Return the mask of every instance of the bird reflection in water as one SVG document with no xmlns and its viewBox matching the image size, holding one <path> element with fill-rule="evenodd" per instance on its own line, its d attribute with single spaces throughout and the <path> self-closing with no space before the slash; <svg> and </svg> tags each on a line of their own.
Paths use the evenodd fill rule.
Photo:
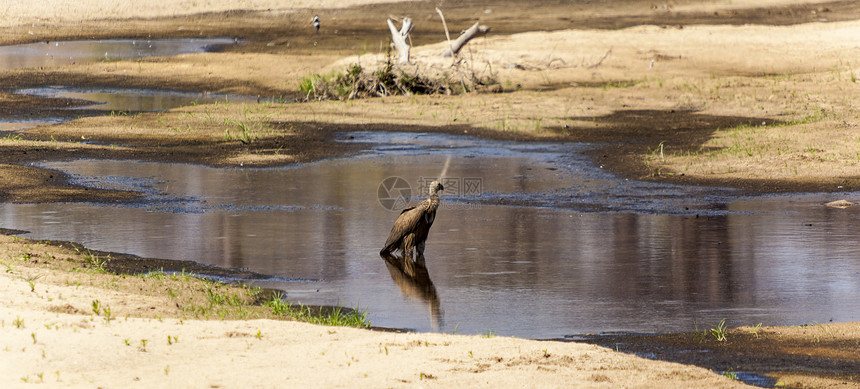
<svg viewBox="0 0 860 389">
<path fill-rule="evenodd" d="M 414 260 L 406 256 L 400 256 L 384 253 L 382 255 L 393 281 L 399 288 L 404 296 L 410 299 L 416 299 L 422 301 L 429 307 L 431 320 L 431 326 L 433 331 L 437 331 L 441 328 L 442 314 L 440 307 L 440 303 L 436 289 L 429 275 L 423 255 L 418 255 Z"/>
<path fill-rule="evenodd" d="M 441 326 L 442 315 L 438 295 L 435 287 L 431 280 L 425 264 L 424 250 L 426 241 L 440 203 L 439 194 L 445 190 L 441 182 L 447 172 L 451 158 L 449 154 L 440 175 L 439 179 L 430 183 L 428 193 L 429 197 L 417 205 L 403 210 L 396 220 L 380 254 L 385 261 L 393 280 L 407 298 L 417 298 L 423 301 L 429 306 L 431 318 L 431 325 L 434 331 L 438 331 Z"/>
</svg>

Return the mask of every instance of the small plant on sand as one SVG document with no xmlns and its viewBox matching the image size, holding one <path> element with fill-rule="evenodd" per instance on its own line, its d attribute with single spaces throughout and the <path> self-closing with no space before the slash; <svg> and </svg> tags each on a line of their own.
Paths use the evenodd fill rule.
<svg viewBox="0 0 860 389">
<path fill-rule="evenodd" d="M 723 342 L 727 340 L 727 329 L 725 325 L 725 319 L 722 319 L 717 325 L 710 329 L 710 334 L 719 342 Z"/>
<path fill-rule="evenodd" d="M 96 316 L 100 316 L 101 314 L 101 305 L 100 300 L 93 300 L 92 303 L 92 308 L 93 312 Z"/>
<path fill-rule="evenodd" d="M 222 305 L 236 306 L 240 306 L 244 304 L 242 297 L 236 294 L 227 294 L 217 291 L 219 284 L 213 283 L 207 283 L 205 293 L 210 306 L 211 307 Z"/>
<path fill-rule="evenodd" d="M 270 300 L 265 302 L 263 305 L 271 308 L 273 314 L 279 316 L 283 316 L 287 315 L 290 311 L 290 305 L 282 299 L 282 295 L 277 295 Z"/>
<path fill-rule="evenodd" d="M 758 337 L 758 333 L 762 326 L 762 323 L 758 323 L 758 324 L 752 327 L 749 331 L 750 334 L 755 336 Z"/>
<path fill-rule="evenodd" d="M 106 322 L 106 323 L 110 323 L 111 321 L 115 319 L 116 318 L 112 315 L 111 310 L 109 306 L 105 306 L 102 311 L 103 311 L 103 315 Z"/>
<path fill-rule="evenodd" d="M 92 300 L 92 307 L 93 313 L 97 316 L 103 316 L 107 323 L 108 323 L 116 318 L 112 315 L 110 307 L 106 306 L 103 306 L 99 300 Z"/>
<path fill-rule="evenodd" d="M 252 128 L 253 124 L 245 121 L 241 121 L 230 119 L 226 119 L 225 124 L 237 127 L 241 133 L 234 135 L 232 134 L 229 129 L 225 129 L 225 135 L 224 139 L 227 141 L 237 140 L 244 144 L 249 144 L 256 140 L 258 137 L 256 133 Z"/>
<path fill-rule="evenodd" d="M 294 308 L 291 312 L 291 316 L 299 320 L 317 324 L 333 326 L 368 327 L 369 323 L 366 320 L 366 313 L 353 310 L 345 310 L 339 306 L 331 308 L 328 312 L 321 311 L 315 314 L 309 306 L 301 306 Z"/>
<path fill-rule="evenodd" d="M 82 255 L 85 262 L 96 272 L 100 273 L 104 273 L 107 271 L 105 267 L 110 259 L 109 256 L 107 259 L 103 259 L 98 256 L 94 254 L 89 250 L 82 250 L 76 247 L 75 246 L 75 251 L 80 255 Z"/>
<path fill-rule="evenodd" d="M 30 287 L 31 291 L 31 292 L 35 293 L 35 281 L 43 276 L 41 275 L 37 275 L 33 276 L 30 276 L 26 277 L 26 281 Z"/>
<path fill-rule="evenodd" d="M 0 140 L 15 142 L 19 142 L 23 140 L 20 135 L 12 133 L 13 134 L 9 134 L 4 137 L 0 138 Z"/>
<path fill-rule="evenodd" d="M 739 378 L 736 372 L 731 369 L 730 369 L 726 371 L 723 371 L 721 375 L 730 379 L 737 381 L 739 381 Z"/>
</svg>

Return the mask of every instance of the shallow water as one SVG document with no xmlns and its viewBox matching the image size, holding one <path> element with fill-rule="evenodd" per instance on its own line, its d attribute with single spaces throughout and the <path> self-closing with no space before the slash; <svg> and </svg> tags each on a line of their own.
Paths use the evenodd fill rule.
<svg viewBox="0 0 860 389">
<path fill-rule="evenodd" d="M 105 111 L 129 111 L 133 112 L 148 111 L 159 111 L 196 104 L 210 104 L 218 102 L 256 102 L 256 98 L 248 96 L 227 95 L 202 92 L 187 92 L 167 90 L 161 90 L 118 88 L 80 88 L 61 86 L 47 86 L 49 87 L 30 88 L 15 90 L 16 94 L 30 95 L 44 97 L 74 99 L 92 101 L 91 105 L 78 106 L 71 109 L 83 109 Z"/>
<path fill-rule="evenodd" d="M 62 122 L 62 119 L 43 118 L 38 119 L 26 120 L 0 121 L 0 134 L 11 133 L 22 130 L 39 126 L 56 124 Z"/>
<path fill-rule="evenodd" d="M 0 71 L 13 69 L 43 67 L 53 67 L 70 64 L 160 56 L 168 56 L 215 51 L 225 46 L 235 44 L 234 40 L 230 38 L 189 38 L 187 39 L 157 39 L 153 40 L 129 39 L 52 41 L 13 45 L 0 46 Z"/>
<path fill-rule="evenodd" d="M 162 56 L 169 56 L 214 51 L 238 43 L 230 38 L 190 38 L 186 39 L 135 40 L 131 39 L 59 41 L 40 42 L 27 44 L 0 46 L 0 71 L 14 69 L 42 67 L 56 67 L 68 64 Z M 11 93 L 46 97 L 76 99 L 92 101 L 92 105 L 70 108 L 74 110 L 83 109 L 109 111 L 157 111 L 195 104 L 204 104 L 218 102 L 256 101 L 253 97 L 205 93 L 157 90 L 118 88 L 91 88 L 87 89 L 62 86 L 45 86 L 15 90 Z M 69 119 L 46 114 L 34 120 L 22 120 L 9 117 L 0 119 L 0 132 L 12 132 L 47 124 L 62 122 Z"/>
<path fill-rule="evenodd" d="M 658 332 L 701 330 L 726 317 L 729 326 L 762 323 L 771 325 L 860 320 L 860 246 L 855 233 L 860 224 L 860 209 L 831 209 L 820 205 L 833 197 L 822 194 L 741 198 L 728 191 L 719 192 L 619 180 L 579 158 L 582 145 L 506 143 L 438 135 L 354 133 L 344 141 L 389 141 L 360 157 L 328 160 L 289 168 L 269 169 L 219 169 L 188 165 L 110 161 L 77 161 L 44 165 L 74 173 L 79 181 L 93 186 L 140 189 L 150 194 L 147 202 L 130 206 L 83 204 L 2 205 L 1 227 L 33 231 L 28 237 L 76 241 L 97 249 L 243 268 L 282 277 L 315 280 L 311 282 L 259 281 L 259 285 L 284 289 L 289 299 L 307 304 L 340 304 L 365 308 L 373 325 L 431 331 L 502 334 L 534 338 L 552 338 L 609 331 Z M 377 253 L 397 215 L 380 201 L 378 187 L 387 177 L 400 176 L 417 192 L 420 178 L 435 177 L 450 155 L 450 181 L 426 247 L 428 281 L 415 282 L 388 268 Z M 462 186 L 466 178 L 480 178 L 480 188 Z M 517 199 L 534 205 L 506 205 Z M 841 194 L 855 200 L 859 193 Z"/>
</svg>

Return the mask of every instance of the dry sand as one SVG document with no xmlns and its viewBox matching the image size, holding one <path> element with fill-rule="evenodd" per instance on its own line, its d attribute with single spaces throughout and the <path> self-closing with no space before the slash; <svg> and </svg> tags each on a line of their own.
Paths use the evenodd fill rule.
<svg viewBox="0 0 860 389">
<path fill-rule="evenodd" d="M 292 0 L 288 1 L 268 0 L 152 0 L 144 2 L 104 0 L 41 0 L 36 2 L 4 1 L 0 6 L 1 26 L 82 23 L 94 20 L 169 17 L 185 15 L 231 11 L 270 11 L 274 13 L 292 12 L 303 9 L 308 10 L 342 8 L 358 5 L 392 2 L 384 0 Z"/>
<path fill-rule="evenodd" d="M 152 303 L 138 297 L 87 286 L 47 284 L 37 277 L 33 290 L 27 281 L 45 270 L 30 271 L 15 264 L 15 271 L 0 274 L 0 302 L 0 380 L 5 388 L 45 384 L 49 387 L 144 387 L 204 387 L 236 388 L 261 387 L 504 387 L 514 388 L 533 387 L 740 387 L 744 386 L 701 368 L 643 359 L 596 346 L 573 343 L 544 342 L 510 338 L 436 334 L 392 333 L 270 320 L 248 320 L 242 321 L 118 318 L 109 322 L 92 314 L 92 300 L 99 300 L 102 306 L 146 307 Z M 81 314 L 57 313 L 78 310 Z"/>
</svg>

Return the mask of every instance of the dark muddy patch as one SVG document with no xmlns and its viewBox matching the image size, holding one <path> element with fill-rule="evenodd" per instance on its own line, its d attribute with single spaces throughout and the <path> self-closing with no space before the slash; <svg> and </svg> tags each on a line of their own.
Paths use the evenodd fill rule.
<svg viewBox="0 0 860 389">
<path fill-rule="evenodd" d="M 657 152 L 662 144 L 663 148 L 673 153 L 698 152 L 717 130 L 746 126 L 779 126 L 787 123 L 770 118 L 706 115 L 693 110 L 619 110 L 607 115 L 569 117 L 570 125 L 548 129 L 563 139 L 596 144 L 595 149 L 587 153 L 595 163 L 629 178 L 692 185 L 734 187 L 755 193 L 765 193 L 833 191 L 840 186 L 847 190 L 858 187 L 857 179 L 819 180 L 800 182 L 761 179 L 689 178 L 682 173 L 675 175 L 662 175 L 650 169 L 642 160 L 646 155 Z"/>
<path fill-rule="evenodd" d="M 277 280 L 278 278 L 268 275 L 239 268 L 227 268 L 209 265 L 198 262 L 168 259 L 146 258 L 128 254 L 88 249 L 77 243 L 61 241 L 43 241 L 41 242 L 74 251 L 83 252 L 94 255 L 106 261 L 104 265 L 105 270 L 115 274 L 136 275 L 146 274 L 154 272 L 177 273 L 184 273 L 207 278 L 227 280 L 235 282 L 251 280 Z M 299 280 L 289 279 L 294 282 Z"/>
<path fill-rule="evenodd" d="M 768 377 L 789 370 L 812 377 L 824 377 L 856 383 L 856 372 L 860 370 L 860 354 L 856 346 L 857 340 L 849 336 L 837 336 L 824 324 L 813 324 L 805 326 L 811 335 L 803 337 L 789 337 L 781 334 L 778 328 L 742 329 L 728 330 L 726 342 L 716 341 L 708 331 L 710 324 L 703 324 L 703 332 L 657 335 L 629 335 L 599 336 L 578 341 L 595 344 L 615 350 L 648 358 L 695 365 L 719 372 L 737 372 L 737 377 L 748 384 L 765 387 L 775 387 L 776 379 Z"/>
<path fill-rule="evenodd" d="M 5 235 L 20 235 L 29 233 L 29 231 L 10 229 L 4 228 L 0 228 L 0 234 Z"/>
<path fill-rule="evenodd" d="M 540 91 L 553 91 L 576 87 L 587 88 L 607 89 L 624 88 L 633 87 L 642 81 L 630 80 L 614 80 L 612 81 L 582 81 L 572 82 L 550 83 L 541 84 L 536 87 L 535 90 Z"/>
<path fill-rule="evenodd" d="M 614 142 L 620 139 L 626 139 L 628 144 L 656 148 L 662 142 L 665 147 L 677 152 L 695 151 L 711 138 L 715 130 L 744 126 L 766 126 L 783 124 L 783 122 L 768 118 L 711 115 L 699 113 L 693 110 L 619 110 L 610 114 L 601 116 L 578 116 L 566 118 L 573 123 L 557 128 L 552 128 L 553 132 L 567 137 L 573 140 L 591 143 Z M 577 124 L 584 122 L 588 125 Z"/>
</svg>

